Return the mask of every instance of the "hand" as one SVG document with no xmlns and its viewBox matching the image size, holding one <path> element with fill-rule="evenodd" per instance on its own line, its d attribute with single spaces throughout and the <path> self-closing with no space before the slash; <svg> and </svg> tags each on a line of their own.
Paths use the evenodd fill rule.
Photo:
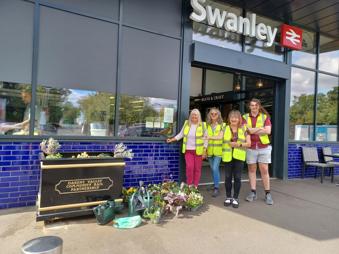
<svg viewBox="0 0 339 254">
<path fill-rule="evenodd" d="M 239 147 L 240 145 L 236 142 L 231 142 L 230 145 L 231 147 L 236 148 L 234 147 Z"/>
<path fill-rule="evenodd" d="M 175 139 L 173 138 L 169 138 L 165 141 L 168 143 L 172 143 Z"/>
<path fill-rule="evenodd" d="M 7 131 L 15 129 L 15 127 L 11 125 L 7 125 L 3 124 L 4 125 L 0 125 L 0 132 L 7 132 Z"/>
<path fill-rule="evenodd" d="M 207 152 L 205 150 L 202 156 L 202 158 L 203 160 L 207 158 Z"/>
</svg>

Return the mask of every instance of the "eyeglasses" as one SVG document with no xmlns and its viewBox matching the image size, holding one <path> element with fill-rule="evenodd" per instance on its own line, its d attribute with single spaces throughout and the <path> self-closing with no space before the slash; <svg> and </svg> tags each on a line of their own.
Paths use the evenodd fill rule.
<svg viewBox="0 0 339 254">
<path fill-rule="evenodd" d="M 211 113 L 210 114 L 210 115 L 215 116 L 219 115 L 217 114 L 219 113 L 213 112 Z"/>
</svg>

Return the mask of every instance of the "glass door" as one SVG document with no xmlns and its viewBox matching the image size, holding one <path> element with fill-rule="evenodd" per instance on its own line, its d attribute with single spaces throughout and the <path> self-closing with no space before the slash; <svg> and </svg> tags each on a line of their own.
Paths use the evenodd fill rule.
<svg viewBox="0 0 339 254">
<path fill-rule="evenodd" d="M 272 118 L 274 110 L 274 101 L 276 80 L 253 75 L 250 75 L 239 72 L 219 71 L 196 67 L 192 67 L 190 110 L 194 108 L 198 108 L 202 115 L 204 121 L 210 108 L 215 107 L 221 111 L 224 122 L 226 122 L 228 114 L 232 109 L 237 109 L 243 114 L 248 113 L 248 104 L 251 99 L 254 98 L 260 99 L 263 106 L 268 112 Z M 213 182 L 212 175 L 207 159 L 203 164 L 201 180 L 201 184 L 210 184 Z M 224 175 L 223 164 L 221 163 L 220 168 L 221 180 L 223 183 L 225 178 Z M 247 169 L 247 165 L 245 165 L 242 178 L 244 180 L 248 179 Z M 272 165 L 270 165 L 270 174 L 272 177 Z M 260 174 L 258 169 L 258 178 L 260 178 Z M 274 118 L 270 120 L 273 122 Z"/>
</svg>

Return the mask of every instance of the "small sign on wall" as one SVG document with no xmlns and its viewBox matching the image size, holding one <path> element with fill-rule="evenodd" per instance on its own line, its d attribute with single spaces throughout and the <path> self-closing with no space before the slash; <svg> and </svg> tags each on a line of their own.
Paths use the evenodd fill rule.
<svg viewBox="0 0 339 254">
<path fill-rule="evenodd" d="M 288 48 L 296 50 L 298 50 L 302 49 L 302 29 L 292 26 L 284 24 L 280 26 L 281 30 L 281 42 L 280 42 L 282 46 Z"/>
</svg>

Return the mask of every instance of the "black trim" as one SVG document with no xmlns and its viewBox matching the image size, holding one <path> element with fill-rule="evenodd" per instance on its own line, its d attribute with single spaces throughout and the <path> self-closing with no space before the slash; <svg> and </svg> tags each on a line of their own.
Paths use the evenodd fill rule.
<svg viewBox="0 0 339 254">
<path fill-rule="evenodd" d="M 315 74 L 315 84 L 314 99 L 315 97 L 314 103 L 313 120 L 314 120 L 313 124 L 313 128 L 314 128 L 312 140 L 316 141 L 317 130 L 316 125 L 317 127 L 317 116 L 318 98 L 318 85 L 319 73 L 317 72 Z M 316 70 L 318 70 L 319 66 L 319 40 L 320 38 L 319 33 L 316 33 L 316 53 L 315 51 L 316 57 L 316 67 L 315 65 Z"/>
<path fill-rule="evenodd" d="M 121 100 L 120 87 L 121 76 L 120 73 L 120 65 L 122 57 L 121 58 L 122 46 L 122 29 L 123 9 L 123 0 L 119 0 L 119 20 L 118 33 L 117 54 L 116 76 L 116 88 L 115 101 L 114 120 L 114 136 L 118 136 L 119 124 L 119 112 Z"/>
<path fill-rule="evenodd" d="M 40 23 L 40 6 L 38 2 L 39 1 L 37 1 L 34 6 L 34 10 L 33 31 L 33 38 L 32 61 L 31 92 L 30 113 L 29 133 L 30 135 L 34 135 L 35 122 L 35 116 L 36 94 L 37 87 L 38 57 L 39 41 Z"/>
</svg>

